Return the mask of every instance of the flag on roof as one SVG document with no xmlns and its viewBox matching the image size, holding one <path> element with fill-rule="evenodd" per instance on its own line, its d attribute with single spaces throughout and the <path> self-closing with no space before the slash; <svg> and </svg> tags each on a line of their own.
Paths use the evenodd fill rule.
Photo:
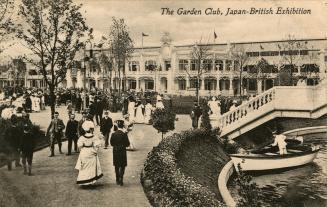
<svg viewBox="0 0 327 207">
<path fill-rule="evenodd" d="M 149 35 L 142 32 L 142 36 L 144 37 L 149 36 Z"/>
</svg>

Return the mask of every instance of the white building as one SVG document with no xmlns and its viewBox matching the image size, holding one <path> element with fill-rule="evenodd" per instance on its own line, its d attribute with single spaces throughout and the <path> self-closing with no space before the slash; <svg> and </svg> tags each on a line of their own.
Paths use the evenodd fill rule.
<svg viewBox="0 0 327 207">
<path fill-rule="evenodd" d="M 289 68 L 294 65 L 292 76 L 295 83 L 299 77 L 307 77 L 306 81 L 308 85 L 312 85 L 317 84 L 320 80 L 325 78 L 327 58 L 327 39 L 303 39 L 291 41 L 284 40 L 276 41 L 248 42 L 213 44 L 207 44 L 209 58 L 202 60 L 202 66 L 207 69 L 200 77 L 200 95 L 215 95 L 232 96 L 240 94 L 240 79 L 242 79 L 242 94 L 256 94 L 266 90 L 274 86 L 280 80 L 279 71 Z M 127 89 L 139 91 L 154 90 L 161 93 L 181 95 L 194 95 L 196 90 L 197 80 L 196 61 L 189 56 L 195 45 L 174 45 L 172 40 L 167 32 L 161 39 L 161 46 L 155 47 L 134 48 L 134 51 L 129 61 L 125 63 L 125 79 L 121 73 L 119 79 L 116 64 L 105 66 L 95 61 L 102 52 L 110 58 L 110 51 L 105 49 L 101 50 L 92 50 L 94 58 L 81 60 L 81 64 L 77 64 L 71 69 L 67 71 L 66 80 L 62 85 L 68 88 L 75 87 L 88 89 L 94 87 L 108 89 L 118 89 L 120 83 L 122 87 L 126 85 Z M 45 87 L 44 83 L 40 74 L 36 74 L 32 75 L 30 70 L 27 80 L 27 86 Z M 239 69 L 239 60 L 233 56 L 233 51 L 241 51 L 244 50 L 249 57 L 245 64 L 241 73 Z M 256 65 L 262 58 L 266 65 L 264 71 L 256 72 Z M 109 68 L 113 71 L 107 71 L 103 68 Z M 85 55 L 91 52 L 86 50 Z"/>
</svg>

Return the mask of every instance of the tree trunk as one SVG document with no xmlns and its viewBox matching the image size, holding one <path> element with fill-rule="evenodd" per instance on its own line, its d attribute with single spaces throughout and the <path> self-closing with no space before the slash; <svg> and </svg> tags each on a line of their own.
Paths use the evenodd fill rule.
<svg viewBox="0 0 327 207">
<path fill-rule="evenodd" d="M 196 92 L 197 102 L 199 105 L 200 100 L 199 91 L 201 85 L 199 77 L 197 77 L 197 83 Z"/>
<path fill-rule="evenodd" d="M 54 88 L 53 86 L 49 86 L 50 94 L 50 100 L 51 116 L 51 120 L 54 116 L 56 103 L 56 96 L 54 92 Z"/>
<path fill-rule="evenodd" d="M 240 87 L 239 85 L 240 93 L 240 99 L 242 96 L 242 68 L 241 66 L 240 73 L 240 83 L 239 81 Z"/>
</svg>

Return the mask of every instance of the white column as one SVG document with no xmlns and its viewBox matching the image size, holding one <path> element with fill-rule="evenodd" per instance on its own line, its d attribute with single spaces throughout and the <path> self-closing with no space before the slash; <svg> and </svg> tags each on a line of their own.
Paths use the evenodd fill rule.
<svg viewBox="0 0 327 207">
<path fill-rule="evenodd" d="M 223 72 L 227 71 L 226 70 L 226 60 L 223 60 Z"/>
<path fill-rule="evenodd" d="M 262 92 L 262 81 L 263 80 L 259 79 L 257 81 L 257 90 L 258 94 L 261 94 Z"/>
<path fill-rule="evenodd" d="M 139 80 L 140 79 L 136 78 L 136 91 L 139 91 Z"/>
<path fill-rule="evenodd" d="M 233 96 L 234 91 L 233 88 L 233 79 L 234 78 L 230 77 L 229 82 L 229 95 L 232 96 Z"/>
<path fill-rule="evenodd" d="M 219 85 L 220 80 L 218 76 L 217 78 L 217 82 L 216 85 L 217 83 L 216 88 L 216 94 L 219 95 L 220 95 L 220 83 Z"/>
<path fill-rule="evenodd" d="M 190 79 L 188 75 L 186 78 L 186 90 L 188 90 L 190 86 Z"/>
<path fill-rule="evenodd" d="M 198 79 L 202 82 L 201 83 L 200 90 L 205 90 L 205 86 L 204 81 L 206 79 L 203 78 Z"/>
<path fill-rule="evenodd" d="M 79 88 L 83 88 L 84 84 L 83 83 L 83 77 L 82 73 L 80 69 L 78 69 L 77 74 L 77 80 L 76 87 Z"/>
<path fill-rule="evenodd" d="M 66 83 L 67 81 L 66 87 L 68 88 L 72 88 L 73 86 L 72 76 L 71 73 L 71 69 L 69 69 L 71 68 L 67 69 L 66 74 Z"/>
<path fill-rule="evenodd" d="M 319 75 L 321 80 L 325 79 L 326 79 L 327 74 L 325 73 L 327 72 L 326 69 L 326 64 L 325 57 L 327 52 L 325 51 L 327 50 L 321 50 L 319 56 Z M 325 81 L 327 80 L 323 80 Z"/>
</svg>

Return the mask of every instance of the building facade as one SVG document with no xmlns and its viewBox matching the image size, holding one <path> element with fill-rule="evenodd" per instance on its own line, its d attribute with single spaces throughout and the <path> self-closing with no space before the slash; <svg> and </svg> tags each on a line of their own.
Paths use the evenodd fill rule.
<svg viewBox="0 0 327 207">
<path fill-rule="evenodd" d="M 95 87 L 107 89 L 112 88 L 118 89 L 120 84 L 121 88 L 125 87 L 132 90 L 139 91 L 144 91 L 151 90 L 161 93 L 180 95 L 194 95 L 196 90 L 197 85 L 199 85 L 199 93 L 204 96 L 213 95 L 234 96 L 239 95 L 258 94 L 280 83 L 281 75 L 281 71 L 285 70 L 292 71 L 290 77 L 295 85 L 297 80 L 305 77 L 306 85 L 314 85 L 324 78 L 326 73 L 327 55 L 326 51 L 327 45 L 327 39 L 315 39 L 289 40 L 258 42 L 227 43 L 225 44 L 206 44 L 206 57 L 200 60 L 201 74 L 199 72 L 199 66 L 196 59 L 191 56 L 194 47 L 201 47 L 201 45 L 190 45 L 174 46 L 171 37 L 167 33 L 161 38 L 161 47 L 153 47 L 135 48 L 130 60 L 125 65 L 125 76 L 118 77 L 118 73 L 113 62 L 113 71 L 106 71 L 101 63 L 95 64 L 90 61 L 85 62 L 85 69 L 72 69 L 77 76 L 71 75 L 71 71 L 68 71 L 67 78 L 67 87 L 83 87 L 90 88 Z M 93 55 L 95 59 L 102 53 L 106 53 L 110 58 L 110 52 L 105 50 L 93 50 Z M 240 53 L 246 54 L 245 60 L 239 57 Z M 260 65 L 263 62 L 263 68 L 259 71 Z M 85 75 L 82 71 L 86 71 Z"/>
<path fill-rule="evenodd" d="M 199 86 L 199 93 L 203 96 L 217 95 L 230 96 L 258 94 L 276 85 L 280 85 L 283 78 L 282 71 L 292 71 L 290 77 L 295 85 L 299 78 L 306 78 L 307 85 L 314 85 L 326 77 L 327 51 L 327 39 L 315 39 L 289 40 L 214 44 L 174 45 L 169 33 L 165 33 L 161 39 L 161 46 L 153 47 L 135 48 L 130 58 L 125 64 L 125 74 L 119 73 L 117 69 L 117 65 L 114 60 L 109 64 L 104 64 L 100 61 L 101 55 L 105 54 L 112 61 L 110 50 L 104 49 L 100 50 L 84 51 L 84 55 L 79 63 L 67 71 L 66 80 L 62 83 L 62 87 L 73 88 L 83 88 L 90 89 L 94 87 L 108 90 L 121 88 L 139 91 L 156 91 L 160 93 L 179 95 L 195 95 L 197 86 Z M 26 80 L 26 86 L 44 88 L 45 85 L 41 75 L 34 70 L 29 70 Z M 206 54 L 204 58 L 199 59 L 192 57 L 194 48 L 206 47 Z"/>
</svg>

